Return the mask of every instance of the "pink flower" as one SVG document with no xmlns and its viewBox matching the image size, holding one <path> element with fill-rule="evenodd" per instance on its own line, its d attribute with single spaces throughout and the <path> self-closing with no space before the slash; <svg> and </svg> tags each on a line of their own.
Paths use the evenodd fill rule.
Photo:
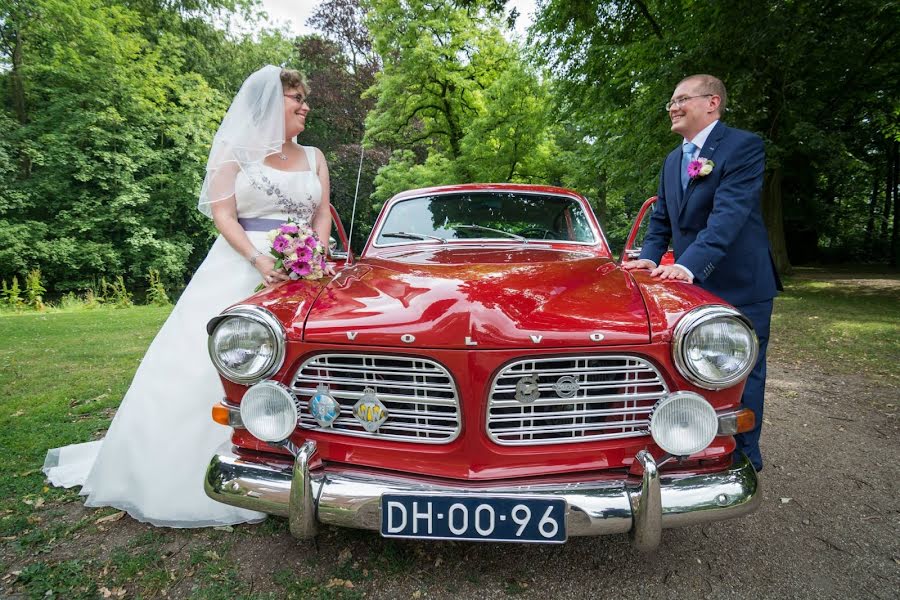
<svg viewBox="0 0 900 600">
<path fill-rule="evenodd" d="M 306 246 L 310 248 L 315 248 L 318 242 L 315 235 L 310 235 L 305 241 Z"/>
<path fill-rule="evenodd" d="M 289 234 L 294 234 L 298 233 L 299 229 L 297 225 L 289 223 L 284 223 L 286 224 L 281 225 L 280 230 L 282 233 Z"/>
<path fill-rule="evenodd" d="M 694 160 L 689 163 L 687 169 L 687 173 L 692 179 L 698 177 L 700 173 L 701 169 L 703 165 L 699 160 Z"/>
<path fill-rule="evenodd" d="M 307 262 L 311 260 L 313 256 L 313 251 L 308 247 L 304 246 L 297 249 L 297 254 L 298 260 L 302 261 Z"/>
<path fill-rule="evenodd" d="M 283 253 L 289 247 L 290 243 L 290 239 L 282 235 L 278 235 L 272 242 L 272 248 L 277 252 Z"/>
<path fill-rule="evenodd" d="M 687 168 L 687 172 L 691 180 L 701 177 L 704 177 L 710 174 L 714 167 L 714 163 L 709 159 L 701 157 L 690 162 Z"/>
<path fill-rule="evenodd" d="M 291 266 L 291 270 L 295 273 L 300 276 L 308 275 L 311 271 L 310 263 L 298 261 Z"/>
</svg>

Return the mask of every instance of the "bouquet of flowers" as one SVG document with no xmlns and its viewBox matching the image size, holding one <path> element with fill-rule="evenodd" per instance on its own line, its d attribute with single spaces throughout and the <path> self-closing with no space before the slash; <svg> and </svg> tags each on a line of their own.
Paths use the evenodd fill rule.
<svg viewBox="0 0 900 600">
<path fill-rule="evenodd" d="M 323 277 L 326 266 L 326 250 L 316 234 L 310 227 L 288 222 L 270 231 L 267 238 L 271 241 L 270 253 L 276 260 L 275 269 L 284 268 L 293 279 L 302 279 L 314 280 Z"/>
</svg>

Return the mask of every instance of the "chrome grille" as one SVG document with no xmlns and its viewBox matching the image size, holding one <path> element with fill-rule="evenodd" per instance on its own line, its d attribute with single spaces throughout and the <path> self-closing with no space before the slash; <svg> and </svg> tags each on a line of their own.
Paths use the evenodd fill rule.
<svg viewBox="0 0 900 600">
<path fill-rule="evenodd" d="M 424 443 L 447 443 L 456 438 L 460 430 L 460 415 L 457 388 L 448 371 L 437 363 L 426 359 L 396 355 L 336 354 L 319 354 L 305 361 L 296 374 L 291 386 L 301 401 L 300 427 L 362 437 Z M 352 413 L 353 407 L 362 396 L 366 388 L 373 388 L 378 399 L 387 407 L 389 417 L 376 433 L 367 432 Z M 320 382 L 328 385 L 331 394 L 341 406 L 340 416 L 329 429 L 321 428 L 309 412 L 308 402 Z"/>
<path fill-rule="evenodd" d="M 527 445 L 552 444 L 633 437 L 648 434 L 649 418 L 653 405 L 668 392 L 660 373 L 645 359 L 633 356 L 593 355 L 567 357 L 537 358 L 517 361 L 504 367 L 492 383 L 487 414 L 487 433 L 492 440 L 501 445 Z M 538 398 L 529 403 L 515 399 L 518 381 L 531 377 L 537 380 Z M 566 398 L 556 390 L 560 378 L 577 381 L 577 389 L 572 397 Z"/>
</svg>

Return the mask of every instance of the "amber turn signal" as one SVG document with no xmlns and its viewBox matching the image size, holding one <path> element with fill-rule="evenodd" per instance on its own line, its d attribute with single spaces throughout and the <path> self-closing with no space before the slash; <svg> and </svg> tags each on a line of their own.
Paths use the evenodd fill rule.
<svg viewBox="0 0 900 600">
<path fill-rule="evenodd" d="M 742 433 L 750 431 L 755 427 L 755 415 L 752 410 L 746 408 L 739 410 L 736 414 L 736 433 Z"/>
<path fill-rule="evenodd" d="M 219 424 L 227 426 L 231 425 L 229 417 L 229 409 L 221 404 L 217 404 L 212 407 L 212 417 L 213 421 Z"/>
</svg>

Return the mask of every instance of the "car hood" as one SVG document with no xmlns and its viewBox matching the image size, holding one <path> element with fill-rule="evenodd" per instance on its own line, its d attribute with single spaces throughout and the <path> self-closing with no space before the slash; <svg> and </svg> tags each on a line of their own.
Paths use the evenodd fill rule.
<svg viewBox="0 0 900 600">
<path fill-rule="evenodd" d="M 363 261 L 345 269 L 319 293 L 308 312 L 303 334 L 304 341 L 361 346 L 391 346 L 462 349 L 537 348 L 649 343 L 649 329 L 646 310 L 640 293 L 633 281 L 608 258 L 599 258 L 591 254 L 545 248 L 517 248 L 487 249 L 483 247 L 467 249 L 402 250 L 391 256 Z"/>
</svg>

